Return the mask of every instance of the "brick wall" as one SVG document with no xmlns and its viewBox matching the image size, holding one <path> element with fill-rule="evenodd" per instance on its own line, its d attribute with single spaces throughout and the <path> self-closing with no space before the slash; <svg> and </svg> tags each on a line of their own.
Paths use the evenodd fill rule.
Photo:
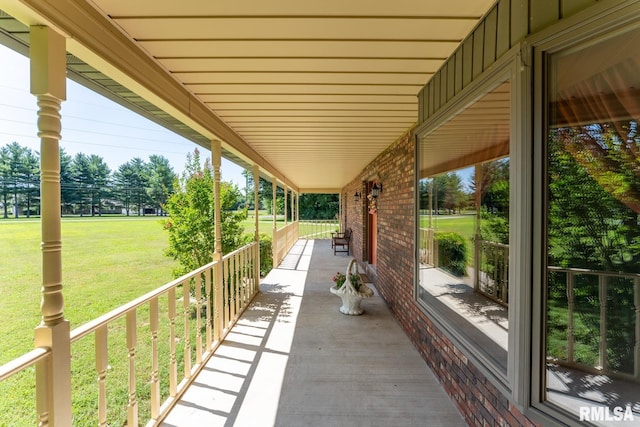
<svg viewBox="0 0 640 427">
<path fill-rule="evenodd" d="M 366 231 L 366 199 L 356 203 L 353 197 L 356 191 L 365 194 L 364 183 L 375 179 L 383 184 L 383 191 L 378 199 L 378 240 L 377 265 L 374 271 L 369 272 L 374 279 L 375 285 L 397 319 L 464 417 L 468 425 L 481 426 L 532 426 L 536 425 L 510 403 L 423 313 L 414 300 L 413 293 L 414 259 L 413 251 L 414 243 L 414 139 L 407 133 L 382 153 L 362 171 L 360 176 L 343 189 L 343 198 L 346 202 L 346 226 L 353 229 L 353 254 L 360 262 L 366 258 L 366 252 L 363 237 Z"/>
</svg>

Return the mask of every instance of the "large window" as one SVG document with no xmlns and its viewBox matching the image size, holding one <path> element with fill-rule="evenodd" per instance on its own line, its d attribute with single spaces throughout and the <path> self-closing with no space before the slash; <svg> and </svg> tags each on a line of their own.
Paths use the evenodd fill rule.
<svg viewBox="0 0 640 427">
<path fill-rule="evenodd" d="M 423 307 L 466 352 L 469 357 L 501 379 L 500 383 L 507 384 L 509 333 L 509 284 L 510 174 L 509 149 L 511 90 L 510 81 L 506 79 L 493 84 L 447 122 L 418 137 L 418 189 L 417 298 Z"/>
<path fill-rule="evenodd" d="M 545 282 L 545 324 L 544 399 L 578 418 L 603 425 L 618 421 L 640 420 L 640 66 L 640 30 L 636 29 L 599 41 L 549 55 L 547 73 L 546 195 Z"/>
</svg>

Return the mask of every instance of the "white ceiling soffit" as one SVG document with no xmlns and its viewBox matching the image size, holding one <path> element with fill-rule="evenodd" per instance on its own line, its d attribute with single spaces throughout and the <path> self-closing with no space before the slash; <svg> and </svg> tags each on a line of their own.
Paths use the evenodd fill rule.
<svg viewBox="0 0 640 427">
<path fill-rule="evenodd" d="M 193 0 L 93 0 L 91 4 L 236 132 L 257 152 L 303 192 L 305 188 L 341 188 L 355 178 L 359 171 L 417 122 L 417 93 L 490 8 L 495 0 L 401 0 L 397 1 L 345 0 L 308 1 L 222 0 L 211 1 Z"/>
</svg>

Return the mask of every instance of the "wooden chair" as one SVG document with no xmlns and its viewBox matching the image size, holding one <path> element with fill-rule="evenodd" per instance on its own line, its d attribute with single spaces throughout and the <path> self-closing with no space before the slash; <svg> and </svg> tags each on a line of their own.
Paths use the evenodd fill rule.
<svg viewBox="0 0 640 427">
<path fill-rule="evenodd" d="M 334 250 L 334 256 L 338 252 L 346 252 L 348 255 L 350 252 L 350 243 L 352 231 L 350 228 L 341 233 L 336 233 L 332 238 L 332 246 Z M 342 248 L 342 250 L 338 250 L 338 246 Z"/>
</svg>

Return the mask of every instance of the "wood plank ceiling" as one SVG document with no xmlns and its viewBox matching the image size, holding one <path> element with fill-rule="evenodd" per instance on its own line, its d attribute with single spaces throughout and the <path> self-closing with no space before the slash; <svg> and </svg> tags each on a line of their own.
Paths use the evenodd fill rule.
<svg viewBox="0 0 640 427">
<path fill-rule="evenodd" d="M 398 0 L 394 1 L 344 0 L 305 1 L 225 0 L 92 0 L 91 4 L 240 135 L 246 142 L 300 189 L 338 189 L 349 183 L 362 169 L 417 121 L 417 93 L 490 8 L 495 0 Z"/>
</svg>

